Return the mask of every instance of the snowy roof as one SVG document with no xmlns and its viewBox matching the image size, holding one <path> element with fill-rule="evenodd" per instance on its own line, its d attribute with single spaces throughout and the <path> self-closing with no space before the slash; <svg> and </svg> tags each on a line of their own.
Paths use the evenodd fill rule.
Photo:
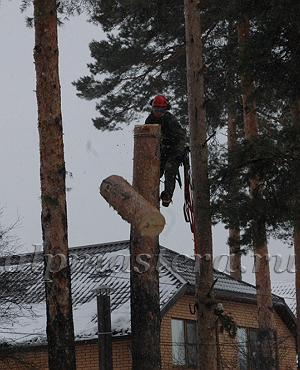
<svg viewBox="0 0 300 370">
<path fill-rule="evenodd" d="M 296 280 L 292 279 L 291 280 L 281 281 L 276 281 L 272 282 L 272 293 L 277 295 L 283 298 L 295 316 L 296 314 L 296 296 L 295 285 L 295 281 Z"/>
<path fill-rule="evenodd" d="M 122 241 L 71 248 L 69 250 L 72 281 L 72 294 L 74 325 L 76 340 L 97 339 L 97 306 L 96 299 L 98 287 L 105 285 L 111 288 L 110 292 L 113 336 L 118 336 L 130 334 L 130 286 L 129 241 Z M 1 323 L 0 336 L 0 341 L 19 344 L 46 344 L 45 296 L 44 287 L 45 282 L 44 263 L 44 257 L 42 252 L 34 253 L 8 257 L 0 259 L 0 277 L 1 285 L 0 296 L 1 318 L 5 317 L 4 310 L 9 311 L 9 316 Z M 162 315 L 185 293 L 194 293 L 194 260 L 169 249 L 161 247 L 159 272 L 160 276 L 160 303 Z M 234 300 L 256 300 L 256 291 L 254 286 L 231 277 L 224 273 L 215 271 L 216 282 L 215 287 L 216 297 Z M 288 320 L 289 324 L 293 325 L 293 319 L 286 313 L 285 304 L 282 299 L 280 306 Z"/>
</svg>

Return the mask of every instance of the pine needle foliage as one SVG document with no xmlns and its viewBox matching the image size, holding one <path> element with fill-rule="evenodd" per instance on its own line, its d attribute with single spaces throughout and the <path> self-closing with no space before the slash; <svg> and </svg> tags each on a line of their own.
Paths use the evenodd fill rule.
<svg viewBox="0 0 300 370">
<path fill-rule="evenodd" d="M 91 55 L 96 61 L 88 65 L 91 75 L 82 77 L 73 83 L 78 91 L 77 96 L 90 100 L 97 99 L 96 109 L 100 115 L 93 120 L 94 125 L 101 130 L 113 130 L 121 128 L 122 124 L 131 122 L 143 112 L 149 109 L 149 100 L 158 93 L 164 93 L 172 103 L 172 111 L 180 120 L 183 127 L 188 125 L 187 108 L 186 65 L 185 44 L 185 31 L 183 2 L 178 0 L 136 1 L 123 0 L 118 2 L 111 0 L 109 1 L 100 1 L 91 14 L 91 21 L 101 26 L 107 34 L 106 40 L 94 41 L 90 44 Z M 206 106 L 211 127 L 218 127 L 219 117 L 224 117 L 225 81 L 225 74 L 227 59 L 223 54 L 226 35 L 223 28 L 224 21 L 220 15 L 223 3 L 218 0 L 209 8 L 206 3 L 201 5 L 204 14 L 203 41 L 204 46 L 207 50 L 205 64 L 205 77 L 207 81 L 206 98 Z"/>
</svg>

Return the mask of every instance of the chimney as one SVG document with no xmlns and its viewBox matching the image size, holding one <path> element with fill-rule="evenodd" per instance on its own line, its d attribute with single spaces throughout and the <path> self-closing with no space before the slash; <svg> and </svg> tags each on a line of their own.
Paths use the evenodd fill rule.
<svg viewBox="0 0 300 370">
<path fill-rule="evenodd" d="M 99 370 L 112 370 L 112 341 L 111 320 L 110 297 L 110 293 L 111 289 L 105 285 L 103 285 L 94 290 L 97 292 L 97 305 L 98 327 L 98 340 L 99 362 Z"/>
</svg>

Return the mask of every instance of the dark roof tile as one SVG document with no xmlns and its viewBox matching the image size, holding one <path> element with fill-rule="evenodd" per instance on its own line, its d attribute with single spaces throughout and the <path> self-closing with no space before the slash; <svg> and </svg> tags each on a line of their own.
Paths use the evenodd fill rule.
<svg viewBox="0 0 300 370">
<path fill-rule="evenodd" d="M 70 248 L 69 252 L 72 278 L 72 296 L 74 315 L 75 334 L 77 340 L 95 338 L 97 333 L 96 290 L 99 286 L 106 285 L 111 288 L 112 329 L 115 336 L 130 334 L 130 294 L 129 241 L 116 242 Z M 43 273 L 44 268 L 42 252 L 17 256 L 13 256 L 8 259 L 0 258 L 0 274 L 2 285 L 0 300 L 3 306 L 5 300 L 16 301 L 14 306 L 15 316 L 13 329 L 9 333 L 3 329 L 0 335 L 3 341 L 12 340 L 20 343 L 24 342 L 38 344 L 45 343 L 46 338 L 45 329 L 45 298 Z M 170 302 L 177 297 L 178 292 L 185 286 L 193 287 L 195 274 L 194 269 L 194 260 L 169 249 L 161 247 L 160 262 L 160 304 L 163 313 L 170 306 Z M 216 282 L 215 287 L 216 291 L 225 292 L 234 295 L 255 297 L 256 292 L 254 286 L 233 278 L 219 271 L 215 271 Z M 18 316 L 18 302 L 23 302 L 24 309 L 28 309 L 28 315 Z M 36 318 L 30 317 L 33 311 Z"/>
</svg>

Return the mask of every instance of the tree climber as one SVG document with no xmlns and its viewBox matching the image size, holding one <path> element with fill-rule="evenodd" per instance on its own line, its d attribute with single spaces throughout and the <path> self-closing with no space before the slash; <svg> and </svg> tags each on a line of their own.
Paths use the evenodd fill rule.
<svg viewBox="0 0 300 370">
<path fill-rule="evenodd" d="M 186 144 L 186 139 L 185 130 L 180 125 L 176 117 L 169 112 L 167 112 L 171 107 L 165 96 L 158 94 L 150 103 L 152 107 L 152 113 L 145 119 L 145 124 L 161 124 L 161 148 L 160 171 L 160 177 L 165 176 L 164 189 L 161 194 L 160 198 L 164 207 L 168 207 L 172 200 L 172 198 L 175 188 L 176 177 L 179 172 L 179 167 L 183 160 L 184 152 Z"/>
</svg>

